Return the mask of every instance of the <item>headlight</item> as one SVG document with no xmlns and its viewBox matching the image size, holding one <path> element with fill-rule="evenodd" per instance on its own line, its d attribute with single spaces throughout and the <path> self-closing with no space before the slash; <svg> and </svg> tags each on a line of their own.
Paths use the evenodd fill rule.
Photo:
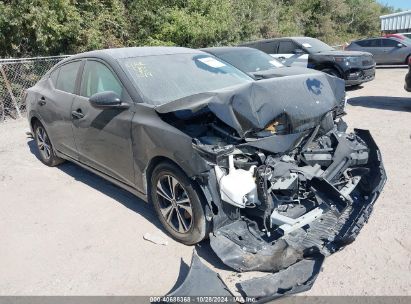
<svg viewBox="0 0 411 304">
<path fill-rule="evenodd" d="M 351 56 L 347 57 L 334 57 L 334 60 L 337 62 L 345 62 L 346 65 L 354 65 L 358 66 L 362 64 L 362 62 L 361 57 L 356 57 Z"/>
</svg>

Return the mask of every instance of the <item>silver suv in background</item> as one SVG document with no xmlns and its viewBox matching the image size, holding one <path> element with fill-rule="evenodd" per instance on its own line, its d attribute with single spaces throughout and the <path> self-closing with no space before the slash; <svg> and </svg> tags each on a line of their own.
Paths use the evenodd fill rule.
<svg viewBox="0 0 411 304">
<path fill-rule="evenodd" d="M 407 64 L 409 58 L 411 54 L 411 39 L 400 39 L 393 37 L 386 38 L 382 37 L 378 37 L 376 38 L 372 38 L 353 41 L 350 45 L 346 47 L 346 50 L 355 51 L 364 51 L 373 54 L 374 59 L 377 64 Z"/>
</svg>

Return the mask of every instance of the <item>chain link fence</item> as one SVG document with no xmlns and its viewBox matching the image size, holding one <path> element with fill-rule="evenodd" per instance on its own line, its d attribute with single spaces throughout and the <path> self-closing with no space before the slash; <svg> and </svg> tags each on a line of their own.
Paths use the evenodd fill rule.
<svg viewBox="0 0 411 304">
<path fill-rule="evenodd" d="M 0 124 L 6 120 L 11 119 L 16 119 L 21 117 L 25 114 L 26 106 L 22 100 L 23 94 L 26 89 L 32 86 L 53 66 L 60 61 L 69 56 L 55 56 L 51 57 L 43 57 L 14 59 L 0 59 Z"/>
</svg>

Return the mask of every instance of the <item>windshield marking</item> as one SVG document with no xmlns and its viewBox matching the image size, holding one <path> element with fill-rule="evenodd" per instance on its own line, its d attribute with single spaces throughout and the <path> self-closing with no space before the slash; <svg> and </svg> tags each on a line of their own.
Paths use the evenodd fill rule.
<svg viewBox="0 0 411 304">
<path fill-rule="evenodd" d="M 143 63 L 139 61 L 140 62 L 128 62 L 126 63 L 126 67 L 132 69 L 135 73 L 136 71 L 136 76 L 139 78 L 146 78 L 153 77 L 152 73 L 149 70 L 146 64 Z"/>
</svg>

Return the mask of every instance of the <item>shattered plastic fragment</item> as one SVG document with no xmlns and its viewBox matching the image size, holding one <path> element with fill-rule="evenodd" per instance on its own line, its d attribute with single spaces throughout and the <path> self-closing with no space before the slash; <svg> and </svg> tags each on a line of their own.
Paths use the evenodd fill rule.
<svg viewBox="0 0 411 304">
<path fill-rule="evenodd" d="M 143 236 L 143 240 L 144 239 L 151 242 L 155 244 L 162 245 L 168 245 L 168 240 L 163 237 L 159 235 L 155 234 L 154 235 L 149 233 L 145 233 Z"/>
<path fill-rule="evenodd" d="M 285 269 L 275 273 L 266 276 L 245 281 L 238 284 L 239 289 L 245 296 L 254 298 L 257 300 L 263 300 L 263 302 L 275 299 L 282 296 L 292 294 L 309 290 L 314 283 L 321 268 L 324 258 L 323 256 L 318 256 L 312 259 L 304 259 Z"/>
<path fill-rule="evenodd" d="M 167 296 L 179 296 L 183 297 L 194 296 L 223 296 L 232 298 L 232 295 L 228 288 L 217 273 L 213 271 L 203 264 L 195 251 L 193 251 L 192 259 L 190 269 L 183 283 L 174 291 Z"/>
</svg>

